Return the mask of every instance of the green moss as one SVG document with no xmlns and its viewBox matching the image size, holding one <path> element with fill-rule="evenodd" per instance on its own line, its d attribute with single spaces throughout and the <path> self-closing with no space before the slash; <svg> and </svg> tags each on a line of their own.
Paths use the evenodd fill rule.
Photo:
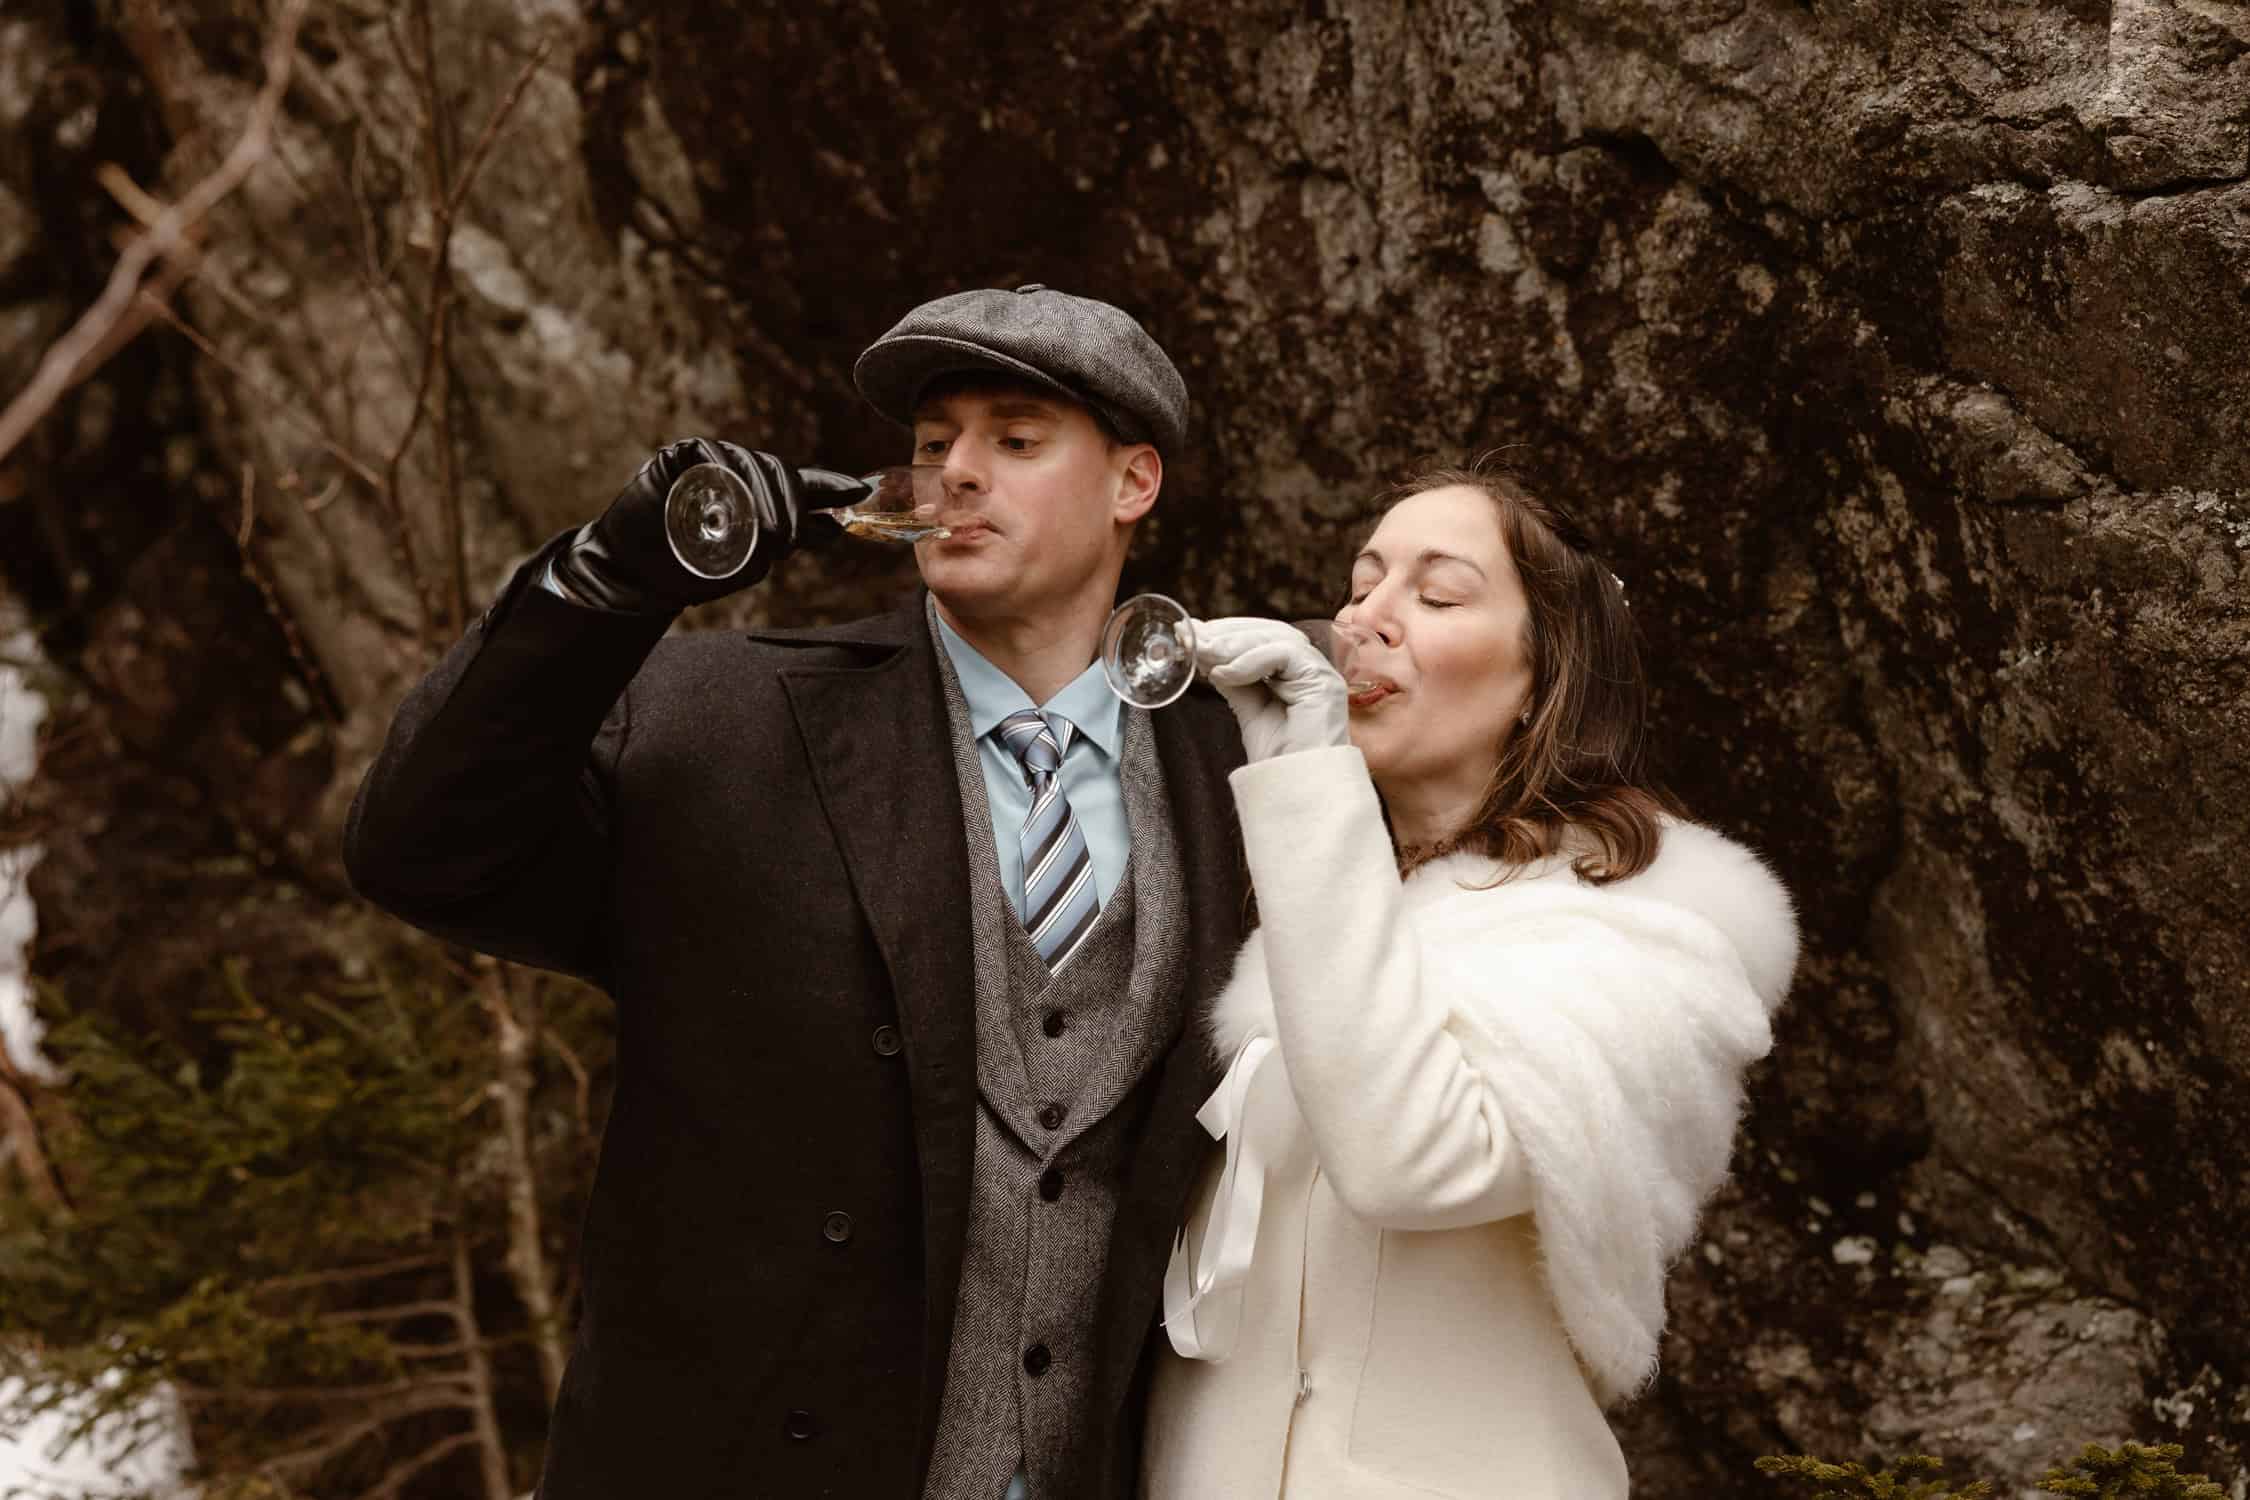
<svg viewBox="0 0 2250 1500">
<path fill-rule="evenodd" d="M 2044 1493 L 2113 1500 L 2225 1500 L 2224 1490 L 2201 1474 L 2180 1475 L 2174 1466 L 2185 1450 L 2178 1444 L 2151 1446 L 2128 1442 L 2113 1452 L 2089 1443 L 2069 1466 L 2050 1470 L 2034 1487 Z M 1804 1455 L 1759 1457 L 1755 1467 L 1769 1477 L 1795 1479 L 1822 1486 L 1811 1500 L 1975 1500 L 1992 1495 L 1991 1482 L 1979 1480 L 1951 1489 L 1941 1478 L 1943 1461 L 1925 1454 L 1901 1458 L 1892 1467 L 1871 1471 L 1859 1463 L 1835 1464 Z"/>
</svg>

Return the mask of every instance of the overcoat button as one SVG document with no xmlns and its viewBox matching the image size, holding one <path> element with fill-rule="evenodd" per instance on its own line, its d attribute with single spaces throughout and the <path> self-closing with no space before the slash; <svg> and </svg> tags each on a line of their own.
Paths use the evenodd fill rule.
<svg viewBox="0 0 2250 1500">
<path fill-rule="evenodd" d="M 1043 1018 L 1042 1029 L 1045 1035 L 1050 1038 L 1060 1037 L 1065 1029 L 1065 1020 L 1064 1013 L 1058 1009 L 1047 1011 Z"/>
<path fill-rule="evenodd" d="M 901 1039 L 898 1030 L 892 1026 L 887 1024 L 876 1027 L 872 1035 L 873 1050 L 880 1056 L 889 1057 L 898 1054 L 901 1049 Z"/>
<path fill-rule="evenodd" d="M 1062 1194 L 1064 1185 L 1063 1175 L 1058 1169 L 1048 1168 L 1040 1177 L 1038 1187 L 1040 1197 L 1047 1202 L 1057 1201 Z"/>
<path fill-rule="evenodd" d="M 842 1211 L 836 1211 L 828 1214 L 824 1222 L 823 1229 L 824 1236 L 831 1242 L 841 1244 L 851 1237 L 853 1226 L 850 1215 Z"/>
<path fill-rule="evenodd" d="M 1041 1106 L 1037 1113 L 1037 1119 L 1041 1126 L 1049 1130 L 1058 1130 L 1064 1121 L 1066 1112 L 1064 1106 L 1054 1103 L 1050 1103 Z"/>
<path fill-rule="evenodd" d="M 1027 1373 L 1035 1377 L 1042 1375 L 1051 1365 L 1052 1359 L 1048 1349 L 1042 1344 L 1034 1344 L 1027 1349 L 1023 1357 L 1023 1366 Z"/>
<path fill-rule="evenodd" d="M 813 1413 L 800 1409 L 792 1409 L 786 1413 L 783 1425 L 786 1436 L 797 1441 L 810 1440 L 818 1430 Z"/>
</svg>

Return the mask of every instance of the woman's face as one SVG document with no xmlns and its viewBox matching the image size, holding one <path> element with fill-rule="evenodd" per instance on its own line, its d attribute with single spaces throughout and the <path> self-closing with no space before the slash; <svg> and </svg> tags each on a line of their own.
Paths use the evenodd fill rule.
<svg viewBox="0 0 2250 1500">
<path fill-rule="evenodd" d="M 1423 807 L 1460 807 L 1464 819 L 1489 782 L 1501 746 L 1529 702 L 1532 674 L 1527 651 L 1527 600 L 1502 534 L 1497 504 L 1477 488 L 1450 486 L 1407 497 L 1388 512 L 1352 566 L 1351 601 L 1336 618 L 1373 632 L 1351 674 L 1376 686 L 1352 697 L 1351 734 L 1387 798 L 1409 797 Z"/>
</svg>

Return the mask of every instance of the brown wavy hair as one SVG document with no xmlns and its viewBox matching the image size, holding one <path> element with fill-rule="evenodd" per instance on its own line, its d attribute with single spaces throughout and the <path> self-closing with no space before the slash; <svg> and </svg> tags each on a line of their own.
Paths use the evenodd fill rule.
<svg viewBox="0 0 2250 1500">
<path fill-rule="evenodd" d="M 1528 603 L 1522 647 L 1533 669 L 1527 719 L 1505 737 L 1479 807 L 1465 828 L 1437 846 L 1400 848 L 1401 873 L 1445 853 L 1466 848 L 1512 867 L 1568 850 L 1577 876 L 1598 885 L 1636 875 L 1656 857 L 1664 817 L 1686 818 L 1684 806 L 1651 776 L 1646 760 L 1649 697 L 1639 642 L 1622 584 L 1597 554 L 1583 528 L 1557 503 L 1535 494 L 1495 451 L 1462 466 L 1428 467 L 1379 496 L 1381 514 L 1411 496 L 1457 485 L 1478 490 L 1491 500 Z"/>
</svg>

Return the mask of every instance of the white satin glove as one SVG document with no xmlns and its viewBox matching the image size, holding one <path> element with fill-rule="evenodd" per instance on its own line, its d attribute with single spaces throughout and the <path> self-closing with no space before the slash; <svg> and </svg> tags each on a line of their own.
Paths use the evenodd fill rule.
<svg viewBox="0 0 2250 1500">
<path fill-rule="evenodd" d="M 1304 634 L 1282 622 L 1252 616 L 1193 622 L 1197 666 L 1224 697 L 1240 724 L 1247 761 L 1254 762 L 1298 751 L 1349 744 L 1349 692 L 1344 679 Z"/>
</svg>

